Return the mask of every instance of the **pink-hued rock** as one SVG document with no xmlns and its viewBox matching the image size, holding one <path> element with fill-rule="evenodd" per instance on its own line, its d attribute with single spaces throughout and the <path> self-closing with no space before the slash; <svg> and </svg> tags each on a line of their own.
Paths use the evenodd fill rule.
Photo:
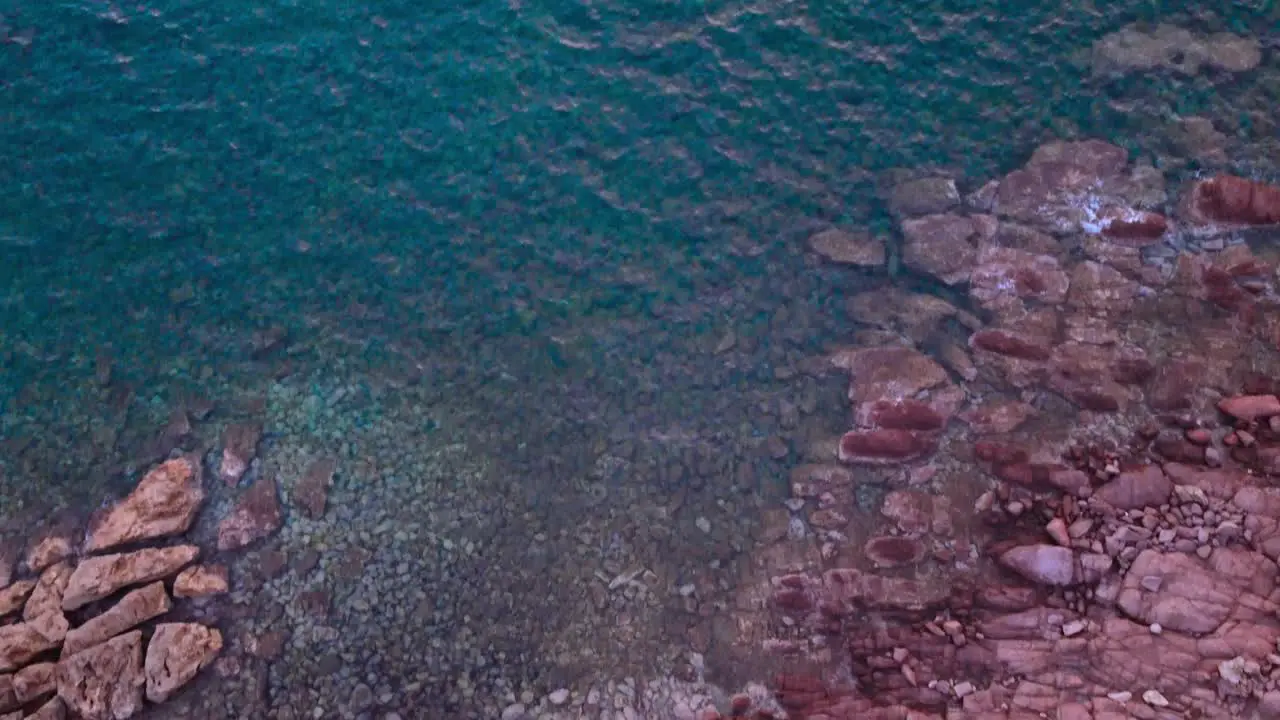
<svg viewBox="0 0 1280 720">
<path fill-rule="evenodd" d="M 1067 303 L 1070 307 L 1087 311 L 1095 315 L 1110 316 L 1128 311 L 1133 305 L 1140 291 L 1138 284 L 1110 266 L 1091 261 L 1085 261 L 1075 266 L 1071 272 L 1071 287 L 1068 294 Z"/>
<path fill-rule="evenodd" d="M 978 261 L 978 243 L 983 238 L 985 225 L 969 217 L 952 214 L 938 214 L 902 221 L 903 242 L 903 262 L 911 269 L 934 276 L 946 284 L 956 284 L 968 280 Z"/>
<path fill-rule="evenodd" d="M 58 525 L 37 537 L 28 548 L 24 562 L 28 570 L 34 573 L 39 573 L 54 564 L 73 557 L 76 540 L 74 528 L 64 525 Z"/>
<path fill-rule="evenodd" d="M 60 561 L 46 568 L 42 573 L 24 609 L 23 616 L 24 620 L 31 621 L 38 617 L 55 612 L 62 612 L 62 600 L 74 569 L 70 563 L 65 561 Z"/>
<path fill-rule="evenodd" d="M 218 630 L 194 623 L 167 623 L 158 625 L 148 645 L 145 662 L 146 692 L 147 699 L 154 703 L 164 702 L 196 676 L 198 672 L 214 660 L 222 649 L 222 635 Z"/>
<path fill-rule="evenodd" d="M 989 245 L 984 247 L 978 252 L 977 265 L 971 276 L 970 295 L 987 307 L 996 308 L 1014 299 L 1029 299 L 1050 304 L 1060 304 L 1065 300 L 1070 284 L 1069 277 L 1061 268 L 1056 258 L 1048 255 L 1039 255 L 1018 249 Z"/>
<path fill-rule="evenodd" d="M 915 459 L 930 453 L 935 449 L 935 441 L 926 434 L 908 430 L 888 429 L 876 429 L 863 431 L 851 431 L 841 438 L 838 454 L 839 459 L 843 462 L 858 464 L 893 464 Z"/>
<path fill-rule="evenodd" d="M 1054 349 L 1048 380 L 1048 386 L 1084 409 L 1099 412 L 1115 412 L 1127 406 L 1139 396 L 1138 392 L 1127 387 L 1116 379 L 1121 360 L 1136 361 L 1142 357 L 1139 351 L 1123 354 L 1120 348 L 1069 342 L 1060 345 Z"/>
<path fill-rule="evenodd" d="M 90 619 L 78 627 L 71 629 L 66 635 L 63 652 L 70 655 L 103 642 L 146 621 L 168 612 L 172 604 L 162 582 L 157 582 L 129 592 L 118 602 L 106 611 Z"/>
<path fill-rule="evenodd" d="M 9 672 L 22 667 L 41 654 L 57 647 L 62 641 L 69 626 L 62 614 L 51 614 L 32 621 L 0 626 L 0 672 Z"/>
<path fill-rule="evenodd" d="M 830 361 L 833 367 L 848 371 L 852 379 L 849 391 L 849 399 L 856 405 L 883 400 L 898 401 L 913 398 L 922 391 L 942 385 L 950 381 L 946 370 L 930 357 L 916 350 L 906 347 L 888 346 L 886 347 L 860 348 L 840 351 L 831 356 Z"/>
<path fill-rule="evenodd" d="M 1226 398 L 1218 402 L 1218 408 L 1224 413 L 1239 420 L 1250 422 L 1263 418 L 1280 415 L 1280 398 L 1274 395 L 1249 395 Z"/>
<path fill-rule="evenodd" d="M 18 671 L 13 677 L 13 687 L 17 702 L 25 704 L 56 691 L 56 664 L 52 662 L 45 662 L 30 665 Z"/>
<path fill-rule="evenodd" d="M 224 551 L 238 549 L 273 533 L 281 526 L 283 519 L 275 478 L 262 477 L 240 497 L 230 514 L 219 523 L 217 545 L 219 550 Z"/>
<path fill-rule="evenodd" d="M 994 399 L 960 413 L 960 419 L 969 424 L 973 432 L 981 434 L 1010 434 L 1037 413 L 1034 407 L 1021 401 Z"/>
<path fill-rule="evenodd" d="M 12 584 L 0 591 L 0 616 L 7 615 L 21 609 L 36 586 L 36 582 L 32 580 L 22 580 Z"/>
<path fill-rule="evenodd" d="M 865 546 L 864 551 L 867 556 L 877 567 L 886 568 L 915 564 L 921 561 L 926 553 L 926 548 L 920 541 L 912 538 L 889 536 L 882 536 L 870 539 Z"/>
<path fill-rule="evenodd" d="M 200 548 L 190 545 L 162 548 L 148 548 L 132 552 L 91 557 L 83 560 L 75 569 L 68 583 L 62 602 L 63 610 L 70 611 L 110 595 L 119 590 L 131 585 L 149 583 L 175 574 L 198 557 Z"/>
<path fill-rule="evenodd" d="M 148 472 L 129 496 L 95 518 L 88 533 L 85 550 L 91 553 L 138 541 L 154 539 L 183 533 L 190 527 L 204 498 L 199 460 L 184 457 L 166 461 Z"/>
<path fill-rule="evenodd" d="M 132 631 L 84 651 L 61 659 L 57 666 L 57 694 L 74 713 L 87 720 L 124 720 L 140 712 L 143 706 L 142 635 L 141 631 Z"/>
<path fill-rule="evenodd" d="M 223 448 L 219 470 L 219 477 L 229 485 L 235 485 L 248 469 L 250 464 L 256 456 L 257 446 L 261 438 L 263 429 L 259 423 L 236 424 L 227 425 L 223 435 Z"/>
<path fill-rule="evenodd" d="M 861 406 L 856 416 L 858 424 L 863 426 L 905 430 L 928 431 L 941 430 L 945 425 L 949 417 L 936 410 L 928 403 L 911 399 L 894 401 L 886 400 L 872 401 Z"/>
<path fill-rule="evenodd" d="M 809 246 L 816 253 L 833 262 L 845 264 L 880 267 L 886 263 L 886 252 L 884 239 L 872 236 L 864 231 L 848 231 L 834 228 L 817 233 L 809 239 Z"/>
<path fill-rule="evenodd" d="M 1158 243 L 1169 228 L 1168 218 L 1159 213 L 1117 206 L 1108 206 L 1099 213 L 1097 224 L 1099 232 L 1110 241 L 1129 247 L 1142 247 Z"/>
<path fill-rule="evenodd" d="M 1163 553 L 1153 550 L 1143 550 L 1135 559 L 1124 579 L 1116 605 L 1132 619 L 1145 623 L 1157 623 L 1172 631 L 1190 633 L 1211 633 L 1236 612 L 1240 589 L 1218 577 L 1193 556 L 1176 553 Z"/>
<path fill-rule="evenodd" d="M 35 712 L 27 716 L 25 720 L 64 720 L 68 717 L 66 705 L 60 698 L 55 696 L 51 698 L 46 702 L 38 707 Z"/>
<path fill-rule="evenodd" d="M 229 579 L 228 570 L 225 565 L 218 564 L 214 565 L 199 565 L 190 567 L 178 574 L 173 583 L 174 596 L 178 598 L 186 598 L 203 597 L 226 593 L 229 589 Z"/>
<path fill-rule="evenodd" d="M 1076 583 L 1075 562 L 1074 554 L 1069 548 L 1045 544 L 1016 546 L 1006 551 L 999 556 L 1000 563 L 1033 583 L 1051 586 L 1066 586 Z"/>
<path fill-rule="evenodd" d="M 1123 472 L 1106 484 L 1095 490 L 1094 496 L 1120 510 L 1139 509 L 1145 507 L 1158 507 L 1167 501 L 1173 489 L 1173 484 L 1158 465 L 1148 465 L 1140 469 Z"/>
</svg>

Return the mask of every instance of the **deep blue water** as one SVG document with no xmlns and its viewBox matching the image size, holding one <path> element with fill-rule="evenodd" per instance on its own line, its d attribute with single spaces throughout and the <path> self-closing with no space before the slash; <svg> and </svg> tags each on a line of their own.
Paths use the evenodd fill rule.
<svg viewBox="0 0 1280 720">
<path fill-rule="evenodd" d="M 1223 101 L 1221 83 L 1166 77 L 1091 83 L 1087 69 L 1070 59 L 1102 34 L 1139 20 L 1189 21 L 1199 28 L 1265 31 L 1275 12 L 1266 4 L 1180 4 L 1176 13 L 1158 3 L 1109 3 L 1102 9 L 1059 3 L 938 2 L 888 6 L 871 2 L 476 2 L 443 11 L 404 1 L 367 6 L 290 3 L 19 3 L 9 0 L 8 33 L 30 41 L 4 45 L 0 69 L 5 115 L 0 137 L 9 154 L 1 169 L 3 234 L 14 243 L 127 258 L 162 247 L 221 253 L 347 234 L 365 246 L 428 254 L 455 281 L 457 258 L 500 249 L 502 270 L 540 265 L 542 272 L 639 260 L 667 270 L 707 241 L 742 235 L 765 242 L 808 220 L 875 219 L 873 173 L 897 166 L 942 166 L 978 177 L 1017 161 L 1037 142 L 1053 134 L 1102 134 L 1139 146 L 1147 114 L 1117 113 L 1108 101 L 1137 87 L 1182 113 Z"/>
</svg>

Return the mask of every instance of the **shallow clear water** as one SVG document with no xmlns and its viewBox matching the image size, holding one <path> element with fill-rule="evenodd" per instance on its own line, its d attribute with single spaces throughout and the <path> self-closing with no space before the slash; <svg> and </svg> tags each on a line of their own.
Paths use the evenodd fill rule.
<svg viewBox="0 0 1280 720">
<path fill-rule="evenodd" d="M 892 281 L 884 270 L 848 271 L 818 264 L 804 254 L 804 238 L 829 224 L 890 230 L 882 192 L 895 167 L 948 171 L 970 191 L 1052 137 L 1100 136 L 1160 162 L 1171 155 L 1170 117 L 1206 114 L 1244 145 L 1275 132 L 1256 118 L 1277 100 L 1276 70 L 1189 76 L 1163 71 L 1096 79 L 1087 62 L 1093 41 L 1130 23 L 1157 21 L 1273 39 L 1278 16 L 1266 5 L 1087 3 L 655 2 L 477 2 L 442 11 L 403 1 L 377 4 L 27 3 L 0 3 L 8 42 L 0 48 L 0 184 L 0 355 L 6 487 L 15 524 L 62 508 L 82 515 L 134 482 L 171 410 L 199 395 L 217 407 L 196 429 L 197 446 L 215 449 L 223 423 L 256 417 L 267 429 L 255 472 L 290 484 L 316 456 L 338 457 L 337 480 L 324 521 L 289 516 L 281 534 L 232 561 L 251 613 L 209 612 L 232 632 L 286 622 L 295 641 L 276 659 L 243 658 L 261 677 L 222 679 L 226 716 L 302 716 L 428 717 L 414 707 L 474 718 L 517 698 L 610 677 L 661 675 L 690 646 L 707 656 L 708 673 L 740 681 L 760 670 L 726 624 L 738 577 L 748 567 L 760 509 L 780 502 L 786 472 L 812 434 L 842 422 L 841 390 L 796 373 L 798 363 L 860 327 L 844 308 L 847 295 Z M 322 578 L 304 570 L 256 580 L 263 550 L 320 551 Z M 299 594 L 320 590 L 331 604 L 321 617 L 296 612 Z M 219 487 L 202 523 L 211 527 L 238 490 Z M 692 582 L 703 600 L 693 609 L 676 589 Z M 352 701 L 358 685 L 373 689 L 373 702 Z M 364 572 L 340 568 L 366 553 Z"/>
</svg>

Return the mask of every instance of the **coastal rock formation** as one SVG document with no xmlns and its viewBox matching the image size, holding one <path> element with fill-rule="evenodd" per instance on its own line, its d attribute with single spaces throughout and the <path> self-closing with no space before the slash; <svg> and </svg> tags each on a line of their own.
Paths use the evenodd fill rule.
<svg viewBox="0 0 1280 720">
<path fill-rule="evenodd" d="M 190 565 L 201 553 L 195 544 L 140 548 L 132 551 L 76 558 L 71 542 L 75 527 L 59 521 L 34 536 L 21 571 L 38 572 L 36 577 L 10 577 L 6 586 L 0 586 L 0 611 L 21 617 L 0 629 L 0 718 L 68 718 L 123 720 L 142 711 L 148 703 L 166 702 L 220 655 L 224 643 L 219 630 L 194 622 L 152 624 L 175 609 L 165 582 L 172 580 L 175 598 L 209 597 L 230 591 L 226 565 Z M 129 496 L 91 519 L 84 552 L 157 541 L 187 532 L 203 498 L 198 463 L 183 456 L 161 463 L 147 472 Z M 118 592 L 141 585 L 118 596 Z"/>
<path fill-rule="evenodd" d="M 850 373 L 854 428 L 841 428 L 839 458 L 860 468 L 809 464 L 792 470 L 792 501 L 819 542 L 806 551 L 804 531 L 775 534 L 780 547 L 761 556 L 788 560 L 755 568 L 771 631 L 760 642 L 797 670 L 775 677 L 775 698 L 792 719 L 926 719 L 1280 717 L 1280 489 L 1280 335 L 1272 318 L 1280 315 L 1274 267 L 1243 244 L 1224 244 L 1214 252 L 1184 253 L 1163 271 L 1146 263 L 1140 251 L 1178 233 L 1200 234 L 1280 222 L 1280 190 L 1229 175 L 1197 181 L 1171 203 L 1158 170 L 1129 164 L 1126 151 L 1104 142 L 1052 142 L 1036 151 L 1028 164 L 980 192 L 991 204 L 968 200 L 978 213 L 947 206 L 945 215 L 901 216 L 910 265 L 946 283 L 967 282 L 972 301 L 991 315 L 968 326 L 967 348 L 945 350 L 922 328 L 882 346 L 839 351 L 829 365 Z M 907 483 L 884 494 L 878 523 L 851 553 L 849 512 L 863 472 L 876 472 L 876 482 Z M 938 325 L 956 314 L 931 316 Z"/>
</svg>

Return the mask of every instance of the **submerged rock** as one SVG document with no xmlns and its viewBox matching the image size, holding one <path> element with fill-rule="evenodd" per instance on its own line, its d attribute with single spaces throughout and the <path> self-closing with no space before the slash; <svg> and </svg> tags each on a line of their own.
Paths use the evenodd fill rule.
<svg viewBox="0 0 1280 720">
<path fill-rule="evenodd" d="M 128 543 L 159 538 L 183 533 L 190 527 L 204 498 L 199 461 L 188 458 L 178 458 L 163 463 L 148 472 L 129 496 L 96 518 L 89 531 L 85 547 L 86 552 L 96 552 Z"/>
</svg>

